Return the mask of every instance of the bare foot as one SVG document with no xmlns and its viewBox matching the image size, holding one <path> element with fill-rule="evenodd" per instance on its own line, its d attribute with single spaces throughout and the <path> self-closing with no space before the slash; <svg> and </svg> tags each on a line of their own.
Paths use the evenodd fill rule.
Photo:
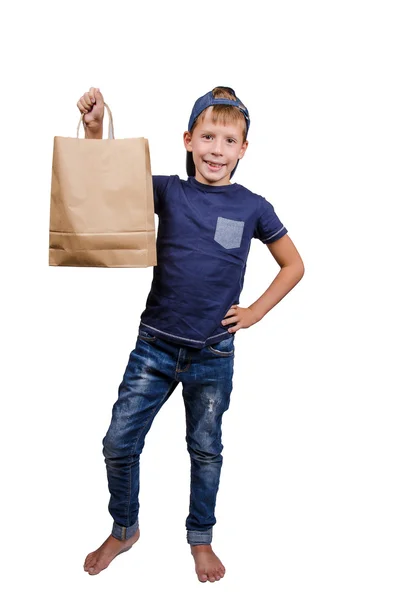
<svg viewBox="0 0 397 600">
<path fill-rule="evenodd" d="M 212 582 L 219 581 L 225 575 L 225 568 L 218 557 L 215 554 L 212 549 L 210 544 L 206 545 L 199 545 L 191 546 L 191 552 L 195 561 L 195 569 L 200 582 L 204 582 L 208 581 Z"/>
<path fill-rule="evenodd" d="M 108 567 L 110 563 L 117 555 L 130 549 L 135 542 L 139 539 L 140 535 L 139 528 L 133 536 L 127 540 L 121 541 L 110 535 L 100 547 L 95 551 L 87 555 L 84 565 L 84 570 L 88 572 L 91 575 L 95 575 Z"/>
</svg>

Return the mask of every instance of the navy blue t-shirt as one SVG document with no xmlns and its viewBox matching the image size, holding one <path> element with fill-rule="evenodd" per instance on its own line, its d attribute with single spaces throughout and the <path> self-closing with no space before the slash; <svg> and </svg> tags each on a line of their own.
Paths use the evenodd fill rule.
<svg viewBox="0 0 397 600">
<path fill-rule="evenodd" d="M 221 321 L 232 305 L 238 303 L 244 280 L 247 259 L 252 238 L 256 238 L 265 243 L 272 243 L 287 233 L 272 206 L 265 198 L 236 183 L 223 186 L 213 186 L 200 183 L 192 176 L 186 181 L 176 176 L 153 176 L 153 184 L 155 211 L 159 218 L 157 238 L 157 264 L 154 268 L 152 285 L 147 300 L 146 308 L 141 316 L 141 325 L 153 332 L 155 336 L 178 344 L 199 348 L 218 342 L 231 335 L 227 330 L 231 325 L 221 326 Z"/>
</svg>

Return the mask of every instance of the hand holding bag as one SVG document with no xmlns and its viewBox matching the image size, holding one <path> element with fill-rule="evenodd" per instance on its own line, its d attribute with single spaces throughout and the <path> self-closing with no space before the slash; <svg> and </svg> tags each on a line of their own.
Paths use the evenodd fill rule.
<svg viewBox="0 0 397 600">
<path fill-rule="evenodd" d="M 79 132 L 84 114 L 79 121 L 76 138 L 54 137 L 50 215 L 49 265 L 54 266 L 121 267 L 147 267 L 157 265 L 154 214 L 153 190 L 148 140 L 144 138 L 114 139 L 113 116 L 106 103 L 109 119 L 108 139 L 79 139 Z"/>
</svg>

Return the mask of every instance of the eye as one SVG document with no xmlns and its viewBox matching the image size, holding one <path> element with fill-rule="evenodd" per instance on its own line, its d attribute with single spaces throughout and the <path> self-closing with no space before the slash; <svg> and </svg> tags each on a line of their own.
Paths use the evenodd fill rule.
<svg viewBox="0 0 397 600">
<path fill-rule="evenodd" d="M 236 140 L 232 138 L 228 138 L 227 141 L 227 142 L 231 144 L 236 143 Z"/>
<path fill-rule="evenodd" d="M 203 134 L 202 136 L 203 138 L 209 140 L 210 138 L 211 140 L 213 136 L 210 134 Z"/>
</svg>

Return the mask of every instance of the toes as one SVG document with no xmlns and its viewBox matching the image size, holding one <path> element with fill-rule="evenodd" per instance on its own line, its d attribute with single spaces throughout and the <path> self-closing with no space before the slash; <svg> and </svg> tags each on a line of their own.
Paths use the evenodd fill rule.
<svg viewBox="0 0 397 600">
<path fill-rule="evenodd" d="M 84 570 L 87 571 L 95 566 L 95 562 L 96 562 L 94 557 L 90 557 L 89 559 L 88 557 L 84 565 Z"/>
<path fill-rule="evenodd" d="M 91 575 L 95 575 L 107 568 L 107 565 L 102 566 L 97 563 L 97 564 L 88 568 L 88 573 Z"/>
<path fill-rule="evenodd" d="M 199 573 L 198 576 L 199 581 L 202 582 L 206 582 L 208 579 L 207 574 L 203 573 Z"/>
<path fill-rule="evenodd" d="M 219 581 L 222 577 L 223 579 L 224 573 L 224 569 L 222 569 L 222 566 L 215 571 L 214 576 L 216 580 L 217 581 Z"/>
<path fill-rule="evenodd" d="M 89 560 L 83 569 L 91 575 L 95 575 L 107 568 L 108 565 L 107 565 L 105 561 L 96 560 L 93 556 L 90 561 Z"/>
<path fill-rule="evenodd" d="M 92 554 L 94 553 L 89 553 L 86 558 L 84 564 L 84 568 L 86 568 L 91 561 L 92 557 Z"/>
</svg>

